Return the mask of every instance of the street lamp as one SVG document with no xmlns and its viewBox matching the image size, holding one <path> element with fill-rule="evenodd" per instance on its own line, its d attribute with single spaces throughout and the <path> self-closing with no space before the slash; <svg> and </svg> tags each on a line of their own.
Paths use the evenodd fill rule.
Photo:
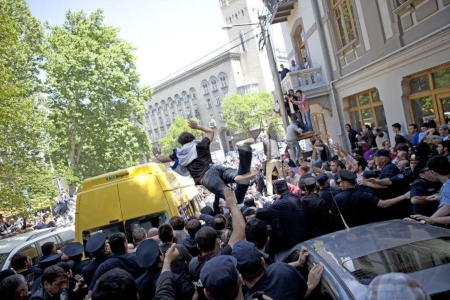
<svg viewBox="0 0 450 300">
<path fill-rule="evenodd" d="M 284 98 L 278 72 L 277 67 L 276 57 L 273 51 L 272 41 L 267 29 L 265 27 L 264 22 L 266 22 L 266 16 L 259 16 L 259 22 L 255 23 L 230 24 L 222 27 L 223 30 L 229 30 L 234 27 L 245 26 L 258 25 L 261 29 L 260 46 L 263 39 L 264 41 L 263 47 L 267 43 L 266 49 L 269 59 L 269 63 L 272 73 L 275 89 L 275 96 L 278 102 L 279 108 L 280 106 L 280 111 L 284 128 L 287 128 L 288 124 L 288 121 L 284 104 Z"/>
</svg>

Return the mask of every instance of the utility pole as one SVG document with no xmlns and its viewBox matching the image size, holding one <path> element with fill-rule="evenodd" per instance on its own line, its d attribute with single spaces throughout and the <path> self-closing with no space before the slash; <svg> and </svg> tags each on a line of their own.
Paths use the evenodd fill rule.
<svg viewBox="0 0 450 300">
<path fill-rule="evenodd" d="M 285 131 L 289 123 L 288 118 L 284 103 L 284 97 L 279 76 L 277 64 L 271 37 L 268 28 L 266 30 L 265 26 L 266 16 L 260 16 L 259 21 L 263 37 L 265 40 L 265 46 L 269 60 L 269 64 L 271 69 L 275 90 L 275 98 L 279 106 L 284 129 Z"/>
</svg>

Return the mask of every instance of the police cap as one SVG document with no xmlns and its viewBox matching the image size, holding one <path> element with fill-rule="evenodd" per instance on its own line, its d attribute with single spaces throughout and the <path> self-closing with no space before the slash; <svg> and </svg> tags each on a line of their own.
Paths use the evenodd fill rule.
<svg viewBox="0 0 450 300">
<path fill-rule="evenodd" d="M 82 244 L 78 242 L 73 242 L 69 244 L 64 248 L 63 253 L 69 257 L 69 258 L 72 257 L 82 254 L 82 253 L 84 250 L 84 248 Z"/>
<path fill-rule="evenodd" d="M 142 268 L 148 268 L 154 264 L 156 262 L 160 255 L 160 249 L 156 241 L 152 239 L 148 239 L 143 241 L 139 244 L 139 245 L 136 251 L 136 263 Z"/>
<path fill-rule="evenodd" d="M 56 253 L 58 254 L 54 254 L 50 255 L 44 259 L 39 262 L 39 267 L 43 268 L 41 269 L 45 269 L 45 268 L 56 264 L 60 261 L 63 254 L 64 253 Z"/>
<path fill-rule="evenodd" d="M 102 233 L 103 232 L 99 232 L 97 233 L 92 235 L 89 239 L 86 244 L 86 251 L 90 252 L 91 253 L 95 252 L 101 249 L 104 245 L 106 241 L 106 234 Z"/>
<path fill-rule="evenodd" d="M 320 173 L 316 178 L 316 179 L 319 184 L 323 184 L 328 181 L 329 178 L 327 174 L 325 173 Z"/>
<path fill-rule="evenodd" d="M 261 261 L 262 254 L 253 243 L 243 240 L 236 243 L 233 247 L 232 256 L 236 258 L 237 262 L 237 268 L 240 273 L 244 275 L 249 275 L 254 274 L 259 271 L 263 267 Z"/>
<path fill-rule="evenodd" d="M 337 182 L 346 181 L 352 182 L 356 180 L 357 177 L 356 174 L 347 170 L 342 170 L 338 172 L 339 176 Z"/>
<path fill-rule="evenodd" d="M 213 298 L 217 298 L 222 297 L 225 295 L 229 295 L 238 286 L 238 282 L 239 276 L 237 268 L 237 261 L 235 257 L 228 255 L 221 255 L 213 258 L 206 262 L 201 270 L 200 275 L 200 279 L 204 288 L 210 293 Z"/>
<path fill-rule="evenodd" d="M 304 179 L 304 185 L 307 186 L 315 185 L 316 183 L 316 179 L 312 177 L 308 177 Z"/>
<path fill-rule="evenodd" d="M 390 152 L 388 150 L 382 149 L 380 149 L 375 152 L 374 157 L 385 157 L 390 158 Z"/>
<path fill-rule="evenodd" d="M 274 184 L 275 191 L 281 191 L 286 190 L 288 189 L 287 182 L 283 179 L 279 179 L 281 180 L 277 180 Z"/>
</svg>

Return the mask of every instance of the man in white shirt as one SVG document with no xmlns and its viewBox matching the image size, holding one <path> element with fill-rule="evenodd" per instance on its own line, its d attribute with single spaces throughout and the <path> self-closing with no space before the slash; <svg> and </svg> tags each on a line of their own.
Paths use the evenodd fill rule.
<svg viewBox="0 0 450 300">
<path fill-rule="evenodd" d="M 298 122 L 295 120 L 291 122 L 291 124 L 287 127 L 286 132 L 286 140 L 287 144 L 289 147 L 289 152 L 292 159 L 297 162 L 301 155 L 301 148 L 298 142 L 297 137 L 298 139 L 298 134 L 302 134 L 302 129 L 298 127 Z"/>
<path fill-rule="evenodd" d="M 298 66 L 295 61 L 296 60 L 291 60 L 291 66 L 289 67 L 289 71 L 291 72 L 295 71 L 299 71 L 301 69 L 299 64 Z"/>
</svg>

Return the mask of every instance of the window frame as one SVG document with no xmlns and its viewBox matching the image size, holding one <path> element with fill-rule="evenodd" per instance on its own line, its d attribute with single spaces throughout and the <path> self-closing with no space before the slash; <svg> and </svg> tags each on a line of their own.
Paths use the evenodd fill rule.
<svg viewBox="0 0 450 300">
<path fill-rule="evenodd" d="M 352 119 L 350 114 L 353 112 L 358 111 L 360 127 L 354 128 L 356 131 L 364 125 L 363 120 L 362 114 L 362 110 L 370 108 L 372 111 L 373 121 L 375 127 L 379 127 L 379 122 L 375 110 L 376 107 L 382 106 L 384 111 L 384 105 L 382 100 L 375 102 L 373 100 L 372 93 L 375 91 L 379 92 L 378 88 L 372 88 L 367 90 L 359 92 L 359 93 L 348 96 L 343 99 L 346 101 L 347 107 L 347 112 L 350 124 L 353 126 L 355 125 L 350 123 Z M 369 104 L 360 105 L 358 99 L 360 95 L 366 94 L 368 92 L 370 101 Z M 356 106 L 350 107 L 350 103 L 352 97 L 356 97 Z M 385 115 L 386 117 L 386 112 Z"/>
<path fill-rule="evenodd" d="M 435 88 L 433 77 L 433 73 L 441 70 L 450 69 L 450 63 L 442 65 L 422 71 L 413 75 L 409 76 L 407 83 L 408 87 L 408 97 L 407 95 L 410 116 L 412 123 L 420 125 L 420 120 L 415 120 L 415 118 L 412 103 L 413 100 L 419 98 L 427 97 L 431 96 L 437 126 L 444 124 L 446 124 L 445 119 L 445 113 L 442 104 L 439 100 L 442 94 L 450 93 L 450 85 L 445 87 Z M 422 77 L 423 75 L 427 75 L 428 83 L 430 88 L 429 90 L 412 93 L 411 90 L 411 81 L 416 78 Z"/>
<path fill-rule="evenodd" d="M 334 21 L 334 24 L 337 35 L 339 42 L 340 49 L 344 48 L 349 45 L 354 41 L 358 39 L 358 33 L 356 20 L 355 15 L 353 11 L 353 6 L 352 0 L 330 0 L 331 9 L 332 17 Z M 350 15 L 350 20 L 352 29 L 355 37 L 351 40 L 349 38 L 349 34 L 345 25 L 344 15 L 340 16 L 344 22 L 343 23 L 343 28 L 346 39 L 346 43 L 344 45 L 339 27 L 338 19 L 336 16 L 336 12 L 339 8 L 342 12 L 341 5 L 345 2 L 350 5 L 348 10 Z"/>
</svg>

